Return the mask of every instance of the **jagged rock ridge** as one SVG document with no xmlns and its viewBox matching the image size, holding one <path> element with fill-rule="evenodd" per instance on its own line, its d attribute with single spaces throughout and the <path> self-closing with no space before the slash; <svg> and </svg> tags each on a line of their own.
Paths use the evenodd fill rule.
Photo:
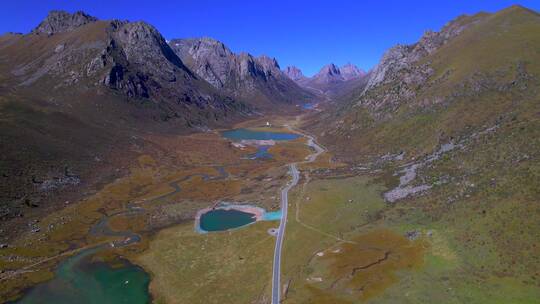
<svg viewBox="0 0 540 304">
<path fill-rule="evenodd" d="M 359 102 L 378 108 L 391 104 L 396 105 L 401 100 L 406 100 L 416 97 L 415 88 L 423 85 L 434 72 L 429 63 L 417 64 L 420 60 L 432 54 L 466 29 L 483 20 L 484 14 L 479 14 L 475 16 L 462 16 L 453 21 L 449 22 L 438 32 L 427 30 L 418 42 L 410 45 L 397 45 L 389 49 L 383 56 L 379 63 L 373 70 L 363 91 L 362 96 L 366 97 Z M 397 81 L 402 84 L 390 93 L 380 97 L 370 98 L 368 93 L 383 85 L 392 83 Z"/>
<path fill-rule="evenodd" d="M 341 74 L 345 81 L 346 80 L 352 80 L 350 79 L 358 78 L 363 76 L 367 73 L 366 72 L 362 70 L 355 65 L 350 63 L 348 63 L 343 66 L 339 68 Z"/>
<path fill-rule="evenodd" d="M 341 67 L 339 67 L 332 63 L 322 67 L 318 73 L 311 77 L 305 77 L 299 69 L 295 67 L 287 67 L 285 70 L 285 74 L 300 85 L 319 93 L 322 93 L 328 96 L 333 96 L 345 94 L 357 86 L 362 84 L 362 79 L 367 73 L 349 62 Z"/>
<path fill-rule="evenodd" d="M 264 103 L 272 102 L 300 103 L 307 100 L 311 95 L 292 81 L 282 72 L 276 59 L 265 56 L 255 57 L 247 53 L 235 54 L 221 42 L 211 38 L 198 38 L 194 39 L 172 39 L 169 44 L 175 52 L 191 70 L 214 86 L 245 101 L 264 107 Z"/>
<path fill-rule="evenodd" d="M 190 111 L 202 113 L 207 110 L 218 116 L 223 116 L 227 112 L 245 108 L 231 97 L 215 89 L 205 81 L 200 79 L 184 65 L 182 61 L 170 47 L 156 28 L 146 22 L 110 21 L 101 21 L 82 12 L 70 13 L 59 11 L 53 11 L 47 17 L 32 33 L 44 33 L 58 35 L 57 39 L 62 42 L 43 50 L 44 63 L 30 62 L 21 62 L 14 69 L 14 74 L 18 75 L 22 85 L 31 86 L 42 79 L 52 82 L 52 87 L 56 89 L 67 89 L 75 84 L 90 83 L 94 86 L 104 86 L 122 93 L 129 98 L 147 98 L 159 107 L 164 119 L 181 118 L 187 121 L 196 121 L 198 114 L 190 117 Z M 71 37 L 81 37 L 80 41 L 73 41 Z"/>
<path fill-rule="evenodd" d="M 285 74 L 294 81 L 297 82 L 306 78 L 302 72 L 298 67 L 294 66 L 288 66 L 284 71 Z"/>
</svg>

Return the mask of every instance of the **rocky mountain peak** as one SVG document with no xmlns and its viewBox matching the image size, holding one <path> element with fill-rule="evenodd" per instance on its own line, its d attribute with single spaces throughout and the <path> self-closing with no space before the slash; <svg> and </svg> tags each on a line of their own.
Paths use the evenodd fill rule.
<svg viewBox="0 0 540 304">
<path fill-rule="evenodd" d="M 207 37 L 202 38 L 172 39 L 169 44 L 173 50 L 180 58 L 188 66 L 198 75 L 204 79 L 216 88 L 222 88 L 228 80 L 230 75 L 230 70 L 234 67 L 235 54 L 220 41 Z"/>
<path fill-rule="evenodd" d="M 322 67 L 317 74 L 311 77 L 305 77 L 299 69 L 293 66 L 288 67 L 282 72 L 288 77 L 297 83 L 301 86 L 318 94 L 332 95 L 346 92 L 355 86 L 356 81 L 362 79 L 367 73 L 351 63 L 346 64 L 341 67 L 337 67 L 333 62 Z"/>
<path fill-rule="evenodd" d="M 243 52 L 236 54 L 226 47 L 223 43 L 211 38 L 198 38 L 194 39 L 174 39 L 169 42 L 170 46 L 186 66 L 213 86 L 250 102 L 271 101 L 283 101 L 288 102 L 301 100 L 307 93 L 282 72 L 276 59 L 265 55 L 255 57 L 248 53 Z"/>
<path fill-rule="evenodd" d="M 285 74 L 290 78 L 295 81 L 299 81 L 300 80 L 305 79 L 305 77 L 300 69 L 295 66 L 288 66 L 284 71 Z"/>
<path fill-rule="evenodd" d="M 342 75 L 340 70 L 335 64 L 331 63 L 322 67 L 320 71 L 315 75 L 312 78 L 313 82 L 316 83 L 321 84 L 325 84 L 344 81 L 344 79 Z"/>
<path fill-rule="evenodd" d="M 72 30 L 83 25 L 97 21 L 98 19 L 85 13 L 81 11 L 78 11 L 74 13 L 70 13 L 65 11 L 55 10 L 50 11 L 46 18 L 32 31 L 32 33 L 52 35 L 52 34 L 64 32 Z"/>
<path fill-rule="evenodd" d="M 147 66 L 152 69 L 150 61 L 154 59 L 163 56 L 171 63 L 176 66 L 186 70 L 184 65 L 167 43 L 164 38 L 155 27 L 145 22 L 139 21 L 141 22 L 131 22 L 123 24 L 118 28 L 114 34 L 115 38 L 123 44 L 125 54 L 128 60 L 134 63 L 140 64 L 143 66 Z"/>
<path fill-rule="evenodd" d="M 225 46 L 222 42 L 208 37 L 202 37 L 204 38 L 184 39 L 172 39 L 169 43 L 173 49 L 180 49 L 184 52 L 189 54 L 195 58 L 218 57 L 229 57 L 234 55 L 232 51 Z"/>
<path fill-rule="evenodd" d="M 280 67 L 276 59 L 265 55 L 263 55 L 258 57 L 257 56 L 256 60 L 261 66 L 263 69 L 266 74 L 274 72 L 280 73 Z"/>
<path fill-rule="evenodd" d="M 334 76 L 341 75 L 341 71 L 340 70 L 335 64 L 331 63 L 322 67 L 318 74 L 319 75 L 323 75 Z"/>
<path fill-rule="evenodd" d="M 339 68 L 339 69 L 344 79 L 347 80 L 357 78 L 362 76 L 366 74 L 366 72 L 362 70 L 355 65 L 350 63 L 348 63 Z"/>
</svg>

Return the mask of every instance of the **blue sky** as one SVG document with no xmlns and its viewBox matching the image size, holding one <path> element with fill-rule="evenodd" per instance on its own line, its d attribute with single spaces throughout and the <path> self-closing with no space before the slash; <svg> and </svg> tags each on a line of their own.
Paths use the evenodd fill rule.
<svg viewBox="0 0 540 304">
<path fill-rule="evenodd" d="M 246 51 L 255 55 L 265 54 L 277 58 L 282 68 L 288 65 L 297 65 L 308 75 L 317 72 L 322 65 L 332 62 L 341 65 L 351 62 L 366 70 L 374 66 L 387 48 L 399 43 L 411 43 L 416 41 L 426 29 L 439 30 L 445 23 L 461 14 L 471 14 L 481 11 L 494 12 L 516 3 L 535 10 L 540 11 L 540 1 L 465 0 L 443 1 L 337 1 L 312 1 L 239 1 L 229 0 L 214 1 L 204 0 L 166 1 L 82 0 L 78 1 L 60 0 L 5 0 L 0 2 L 0 33 L 11 31 L 27 33 L 41 21 L 52 8 L 70 11 L 82 10 L 101 19 L 114 19 L 143 20 L 155 25 L 167 39 L 176 38 L 208 36 L 222 41 L 235 52 Z"/>
</svg>

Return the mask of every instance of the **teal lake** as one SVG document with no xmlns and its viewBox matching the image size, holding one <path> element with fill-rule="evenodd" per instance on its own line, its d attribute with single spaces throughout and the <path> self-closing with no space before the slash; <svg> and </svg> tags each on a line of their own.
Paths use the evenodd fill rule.
<svg viewBox="0 0 540 304">
<path fill-rule="evenodd" d="M 216 209 L 207 212 L 201 215 L 200 220 L 200 228 L 205 231 L 209 232 L 220 231 L 241 227 L 248 224 L 252 223 L 256 221 L 255 215 L 251 213 L 243 212 L 238 210 L 232 209 L 228 210 L 220 209 Z"/>
<path fill-rule="evenodd" d="M 221 231 L 238 228 L 252 223 L 257 220 L 254 214 L 236 209 L 222 209 L 218 208 L 206 212 L 201 215 L 196 228 L 201 233 Z M 280 209 L 276 211 L 262 213 L 261 220 L 266 221 L 279 221 L 283 215 Z"/>
<path fill-rule="evenodd" d="M 107 304 L 120 303 L 141 304 L 150 302 L 148 286 L 150 280 L 149 275 L 140 268 L 125 261 L 121 267 L 113 267 L 103 262 L 91 262 L 91 256 L 104 247 L 97 247 L 85 250 L 61 263 L 55 273 L 55 277 L 51 280 L 37 285 L 29 290 L 22 298 L 14 303 L 27 304 L 45 303 L 66 304 L 89 304 L 94 303 Z"/>
</svg>

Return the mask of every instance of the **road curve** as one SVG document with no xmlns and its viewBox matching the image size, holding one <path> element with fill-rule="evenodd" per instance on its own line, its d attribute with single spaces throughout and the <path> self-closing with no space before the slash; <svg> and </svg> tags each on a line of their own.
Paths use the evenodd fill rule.
<svg viewBox="0 0 540 304">
<path fill-rule="evenodd" d="M 292 181 L 287 184 L 281 191 L 281 206 L 282 216 L 280 220 L 280 223 L 276 238 L 276 243 L 273 262 L 272 285 L 272 304 L 280 304 L 281 288 L 280 276 L 281 257 L 281 253 L 287 220 L 288 204 L 288 192 L 299 182 L 300 175 L 295 162 L 289 165 L 289 173 L 292 177 Z M 312 136 L 305 135 L 308 139 L 308 146 L 314 148 L 315 152 L 307 157 L 303 163 L 307 163 L 315 161 L 318 156 L 326 150 L 317 144 Z"/>
</svg>

